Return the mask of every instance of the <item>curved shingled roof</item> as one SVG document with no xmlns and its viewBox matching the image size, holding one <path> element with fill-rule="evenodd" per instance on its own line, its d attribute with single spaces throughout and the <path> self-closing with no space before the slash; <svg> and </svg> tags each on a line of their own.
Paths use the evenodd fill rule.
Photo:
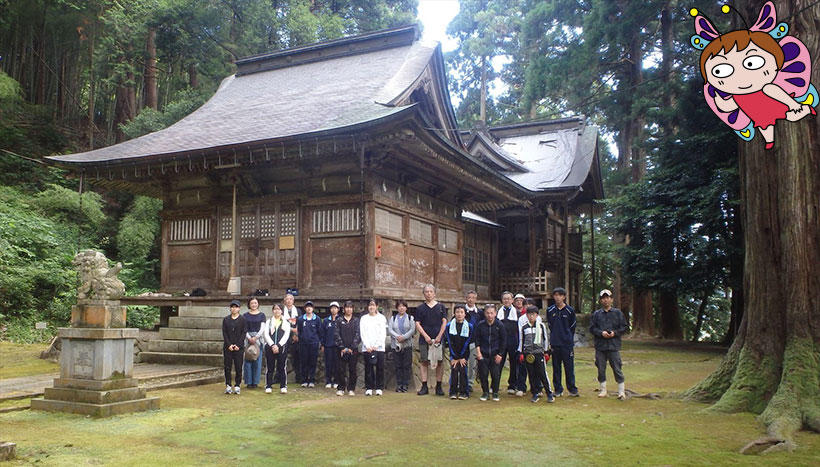
<svg viewBox="0 0 820 467">
<path fill-rule="evenodd" d="M 225 79 L 213 97 L 200 108 L 168 128 L 114 145 L 82 153 L 49 157 L 53 161 L 65 164 L 95 164 L 131 161 L 146 157 L 195 152 L 340 128 L 379 119 L 401 111 L 408 107 L 393 107 L 400 96 L 416 82 L 437 52 L 437 45 L 426 45 L 416 41 L 418 31 L 414 26 L 329 42 L 245 59 L 239 62 L 239 73 Z"/>
</svg>

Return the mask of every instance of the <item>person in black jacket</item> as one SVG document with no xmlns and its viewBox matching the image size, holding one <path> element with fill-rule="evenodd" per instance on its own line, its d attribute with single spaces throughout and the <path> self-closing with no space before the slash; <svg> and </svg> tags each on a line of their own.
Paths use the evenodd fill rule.
<svg viewBox="0 0 820 467">
<path fill-rule="evenodd" d="M 484 319 L 476 327 L 476 356 L 478 367 L 478 373 L 482 391 L 481 401 L 486 401 L 490 396 L 490 387 L 488 383 L 488 375 L 492 377 L 492 397 L 493 401 L 499 401 L 499 386 L 501 370 L 502 356 L 506 349 L 506 332 L 503 326 L 496 318 L 496 306 L 488 303 L 484 308 Z"/>
<path fill-rule="evenodd" d="M 242 374 L 244 358 L 244 345 L 246 330 L 246 326 L 244 318 L 240 314 L 240 302 L 237 300 L 232 300 L 230 304 L 230 315 L 225 317 L 222 324 L 223 342 L 224 340 L 223 351 L 224 371 L 226 386 L 225 393 L 229 394 L 233 393 L 240 394 L 240 383 L 242 379 Z M 232 364 L 235 369 L 235 383 L 233 389 L 231 386 L 231 368 Z"/>
<path fill-rule="evenodd" d="M 466 313 L 465 306 L 459 304 L 454 307 L 454 317 L 448 325 L 445 334 L 450 353 L 450 365 L 452 369 L 450 383 L 450 399 L 465 399 L 469 398 L 467 384 L 467 372 L 468 360 L 470 352 L 469 346 L 474 336 L 474 329 L 472 324 L 466 320 Z"/>
<path fill-rule="evenodd" d="M 599 397 L 607 397 L 606 380 L 606 366 L 608 361 L 612 368 L 618 387 L 618 399 L 625 400 L 624 376 L 621 367 L 622 363 L 620 354 L 621 342 L 621 336 L 627 331 L 627 325 L 623 313 L 618 309 L 612 307 L 612 294 L 609 290 L 605 289 L 598 293 L 602 308 L 593 313 L 590 323 L 590 333 L 594 336 L 595 344 L 595 361 L 598 372 L 598 379 L 600 386 Z"/>
<path fill-rule="evenodd" d="M 337 319 L 337 323 L 335 329 L 335 341 L 340 354 L 340 361 L 338 367 L 338 385 L 337 396 L 343 396 L 346 389 L 349 396 L 355 395 L 355 388 L 357 380 L 357 362 L 361 343 L 359 318 L 355 317 L 353 313 L 354 307 L 352 302 L 348 301 L 344 303 L 344 314 Z"/>
<path fill-rule="evenodd" d="M 556 287 L 552 293 L 554 304 L 547 309 L 547 321 L 550 332 L 550 346 L 552 350 L 553 382 L 555 386 L 555 397 L 563 396 L 562 373 L 562 366 L 565 371 L 567 388 L 570 396 L 577 397 L 579 393 L 575 383 L 574 364 L 574 337 L 577 323 L 575 310 L 566 303 L 567 291 L 561 287 Z"/>
</svg>

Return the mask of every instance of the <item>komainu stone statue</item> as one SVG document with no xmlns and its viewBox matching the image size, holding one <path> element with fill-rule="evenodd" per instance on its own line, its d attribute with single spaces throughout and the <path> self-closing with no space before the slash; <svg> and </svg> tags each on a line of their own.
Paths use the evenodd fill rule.
<svg viewBox="0 0 820 467">
<path fill-rule="evenodd" d="M 81 284 L 78 289 L 78 300 L 116 300 L 124 295 L 125 289 L 123 282 L 118 279 L 117 275 L 122 268 L 121 263 L 117 263 L 114 267 L 109 267 L 106 257 L 100 252 L 92 250 L 83 250 L 76 255 L 72 263 L 77 269 L 80 275 Z"/>
</svg>

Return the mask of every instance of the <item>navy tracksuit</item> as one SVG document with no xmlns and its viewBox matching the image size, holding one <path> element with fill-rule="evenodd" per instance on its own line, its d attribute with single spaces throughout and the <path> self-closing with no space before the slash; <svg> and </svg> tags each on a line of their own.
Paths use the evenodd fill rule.
<svg viewBox="0 0 820 467">
<path fill-rule="evenodd" d="M 550 331 L 550 342 L 552 350 L 553 381 L 556 393 L 559 394 L 563 392 L 562 377 L 562 364 L 566 374 L 566 388 L 572 394 L 577 394 L 578 390 L 575 384 L 574 365 L 574 338 L 577 321 L 575 311 L 571 306 L 566 305 L 560 310 L 553 304 L 547 311 L 547 320 Z"/>
<path fill-rule="evenodd" d="M 450 322 L 445 329 L 445 336 L 448 347 L 450 351 L 450 360 L 469 359 L 470 352 L 469 347 L 474 338 L 474 327 L 469 321 L 465 320 L 461 323 L 455 323 L 454 329 L 456 333 L 451 335 L 450 328 Z M 450 395 L 468 394 L 467 377 L 467 365 L 458 365 L 452 369 L 450 377 Z M 466 337 L 461 335 L 464 326 L 467 326 Z"/>
<path fill-rule="evenodd" d="M 339 351 L 335 341 L 335 336 L 336 320 L 329 316 L 322 320 L 322 343 L 324 347 L 325 377 L 326 384 L 337 384 L 337 369 L 339 358 Z"/>
<path fill-rule="evenodd" d="M 299 352 L 300 364 L 302 371 L 302 383 L 315 383 L 315 377 L 318 355 L 319 346 L 321 345 L 322 321 L 319 317 L 313 314 L 312 319 L 308 319 L 306 314 L 298 317 Z"/>
</svg>

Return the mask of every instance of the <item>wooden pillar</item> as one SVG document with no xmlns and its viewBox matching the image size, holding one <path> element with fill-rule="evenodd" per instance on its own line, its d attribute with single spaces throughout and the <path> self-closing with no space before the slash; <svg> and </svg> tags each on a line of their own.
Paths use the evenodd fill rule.
<svg viewBox="0 0 820 467">
<path fill-rule="evenodd" d="M 568 203 L 566 200 L 563 205 L 563 218 L 564 226 L 562 243 L 563 241 L 563 280 L 564 284 L 562 286 L 566 288 L 567 292 L 567 297 L 571 296 L 570 272 L 569 261 L 569 226 Z"/>
</svg>

